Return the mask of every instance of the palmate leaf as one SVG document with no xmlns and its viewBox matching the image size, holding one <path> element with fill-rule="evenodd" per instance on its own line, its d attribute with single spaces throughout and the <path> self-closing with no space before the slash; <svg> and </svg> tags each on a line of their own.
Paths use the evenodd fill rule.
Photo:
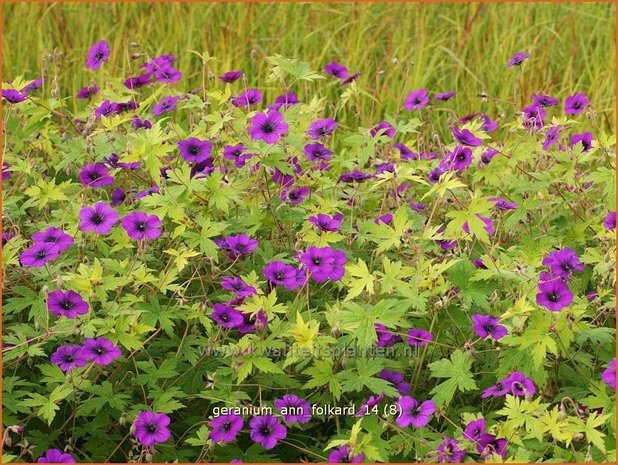
<svg viewBox="0 0 618 465">
<path fill-rule="evenodd" d="M 377 340 L 377 335 L 374 324 L 380 323 L 390 328 L 397 326 L 401 321 L 407 311 L 408 307 L 400 301 L 395 299 L 384 299 L 373 305 L 362 306 L 353 302 L 346 303 L 340 319 L 342 329 L 350 331 L 354 340 L 356 340 L 358 347 L 362 349 L 372 347 Z"/>
<path fill-rule="evenodd" d="M 462 260 L 457 263 L 448 270 L 449 279 L 454 285 L 458 287 L 464 304 L 469 307 L 474 306 L 482 308 L 489 308 L 488 296 L 493 288 L 488 284 L 480 281 L 474 281 L 475 269 L 473 265 L 467 260 Z"/>
<path fill-rule="evenodd" d="M 345 299 L 346 301 L 350 300 L 359 295 L 365 290 L 370 294 L 374 294 L 374 283 L 376 279 L 367 267 L 366 263 L 360 259 L 359 259 L 356 264 L 350 264 L 346 265 L 346 282 L 349 287 L 348 294 Z"/>
<path fill-rule="evenodd" d="M 439 407 L 449 405 L 456 391 L 463 392 L 478 389 L 471 371 L 472 361 L 471 357 L 459 350 L 455 350 L 449 359 L 443 359 L 429 364 L 429 368 L 431 373 L 431 377 L 438 378 L 447 378 L 447 380 L 436 386 L 430 393 L 434 395 L 433 399 Z"/>
</svg>

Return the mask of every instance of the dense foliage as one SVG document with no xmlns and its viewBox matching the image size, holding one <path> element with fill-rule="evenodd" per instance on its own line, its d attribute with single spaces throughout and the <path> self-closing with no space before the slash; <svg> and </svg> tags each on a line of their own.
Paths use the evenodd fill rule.
<svg viewBox="0 0 618 465">
<path fill-rule="evenodd" d="M 103 40 L 91 46 L 85 63 L 96 78 L 75 96 L 88 102 L 76 115 L 67 111 L 73 98 L 60 98 L 51 74 L 36 82 L 17 77 L 3 87 L 3 414 L 6 459 L 17 461 L 245 461 L 444 461 L 614 461 L 615 457 L 615 135 L 604 133 L 586 89 L 521 96 L 529 54 L 518 51 L 507 64 L 486 64 L 519 75 L 512 102 L 486 95 L 466 114 L 454 114 L 450 105 L 459 96 L 450 89 L 406 89 L 397 111 L 365 128 L 338 124 L 337 115 L 360 97 L 371 98 L 345 66 L 331 61 L 318 73 L 306 62 L 272 55 L 268 80 L 282 95 L 267 106 L 260 90 L 251 88 L 252 75 L 222 70 L 218 81 L 209 80 L 206 70 L 217 65 L 207 53 L 198 55 L 204 66 L 204 87 L 186 90 L 173 56 L 135 56 L 135 76 L 112 76 L 106 64 L 112 48 Z M 315 91 L 317 81 L 328 82 L 339 97 L 328 100 Z M 52 98 L 42 97 L 40 86 L 51 86 Z"/>
</svg>

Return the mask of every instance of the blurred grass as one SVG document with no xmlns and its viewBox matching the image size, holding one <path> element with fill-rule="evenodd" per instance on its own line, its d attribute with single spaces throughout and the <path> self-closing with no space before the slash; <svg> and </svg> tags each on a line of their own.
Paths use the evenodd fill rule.
<svg viewBox="0 0 618 465">
<path fill-rule="evenodd" d="M 269 101 L 281 90 L 268 88 L 265 56 L 277 53 L 310 62 L 316 70 L 331 60 L 337 60 L 362 73 L 359 83 L 379 100 L 379 105 L 367 97 L 361 101 L 357 110 L 362 122 L 368 124 L 400 108 L 406 92 L 422 86 L 434 91 L 456 90 L 459 94 L 451 106 L 460 115 L 481 109 L 491 111 L 491 106 L 479 108 L 479 91 L 494 97 L 513 100 L 514 86 L 519 85 L 517 105 L 529 104 L 531 92 L 545 91 L 562 99 L 571 92 L 582 91 L 588 93 L 597 111 L 603 113 L 603 124 L 612 129 L 615 124 L 615 8 L 613 3 L 458 4 L 368 3 L 255 4 L 231 3 L 189 4 L 122 3 L 106 4 L 71 4 L 3 3 L 2 78 L 7 80 L 19 75 L 32 79 L 41 75 L 41 57 L 56 46 L 67 56 L 57 74 L 63 95 L 71 95 L 92 79 L 101 79 L 101 74 L 88 71 L 84 65 L 85 52 L 93 42 L 104 37 L 112 45 L 112 56 L 105 69 L 123 77 L 134 74 L 138 65 L 129 63 L 131 41 L 139 44 L 139 51 L 151 54 L 170 53 L 178 57 L 178 66 L 184 73 L 183 88 L 187 90 L 201 85 L 201 63 L 189 50 L 207 51 L 222 62 L 212 65 L 217 75 L 229 69 L 241 69 L 247 73 L 249 85 L 266 91 Z M 505 69 L 504 65 L 513 52 L 526 49 L 532 55 L 523 68 L 523 76 L 515 69 Z"/>
</svg>

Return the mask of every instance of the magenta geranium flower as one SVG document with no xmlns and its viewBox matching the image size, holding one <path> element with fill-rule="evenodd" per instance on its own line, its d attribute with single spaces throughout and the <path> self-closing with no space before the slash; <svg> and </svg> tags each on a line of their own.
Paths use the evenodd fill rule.
<svg viewBox="0 0 618 465">
<path fill-rule="evenodd" d="M 170 421 L 170 417 L 163 413 L 156 413 L 152 411 L 141 411 L 133 424 L 133 435 L 141 445 L 148 447 L 152 446 L 156 444 L 165 442 L 171 437 L 171 433 L 168 428 Z"/>
<path fill-rule="evenodd" d="M 401 396 L 397 403 L 400 413 L 396 420 L 397 425 L 403 428 L 410 426 L 416 428 L 420 428 L 426 426 L 437 409 L 435 403 L 431 400 L 427 400 L 420 403 L 414 398 L 410 396 Z"/>
<path fill-rule="evenodd" d="M 98 202 L 93 206 L 89 207 L 89 206 L 80 209 L 79 216 L 80 219 L 79 226 L 82 231 L 92 231 L 100 235 L 104 235 L 109 233 L 118 220 L 118 213 L 110 206 L 103 202 Z"/>
<path fill-rule="evenodd" d="M 308 247 L 306 251 L 300 254 L 299 260 L 311 274 L 311 278 L 317 282 L 322 283 L 330 279 L 334 281 L 340 280 L 343 276 L 345 272 L 344 266 L 347 261 L 347 256 L 343 251 L 325 247 L 321 248 L 317 247 Z"/>
<path fill-rule="evenodd" d="M 221 287 L 234 293 L 238 297 L 249 297 L 256 294 L 256 289 L 252 286 L 250 286 L 246 283 L 239 277 L 227 276 L 223 276 L 221 282 Z"/>
<path fill-rule="evenodd" d="M 485 433 L 481 437 L 477 442 L 477 451 L 482 459 L 486 460 L 490 458 L 495 454 L 500 455 L 504 460 L 506 457 L 506 449 L 508 440 L 503 438 L 498 438 L 494 435 Z"/>
<path fill-rule="evenodd" d="M 238 144 L 234 145 L 225 145 L 223 152 L 223 157 L 226 159 L 233 160 L 236 167 L 240 168 L 244 166 L 248 160 L 252 158 L 253 154 L 249 153 L 245 153 L 246 147 L 242 144 Z"/>
<path fill-rule="evenodd" d="M 65 345 L 59 347 L 51 356 L 51 363 L 57 365 L 63 371 L 67 371 L 84 366 L 88 361 L 81 345 Z"/>
<path fill-rule="evenodd" d="M 602 381 L 608 385 L 614 390 L 616 390 L 616 358 L 615 358 L 609 362 L 607 367 L 602 374 Z"/>
<path fill-rule="evenodd" d="M 236 235 L 231 235 L 214 241 L 220 248 L 228 251 L 229 259 L 234 259 L 243 256 L 248 256 L 258 247 L 259 243 L 258 241 L 244 234 L 238 234 Z"/>
<path fill-rule="evenodd" d="M 161 220 L 155 215 L 149 215 L 145 212 L 141 211 L 135 211 L 122 218 L 121 225 L 131 239 L 140 240 L 144 239 L 151 240 L 157 239 L 161 234 Z"/>
<path fill-rule="evenodd" d="M 318 231 L 327 232 L 334 232 L 339 230 L 341 226 L 343 219 L 343 214 L 339 213 L 332 216 L 321 213 L 316 214 L 318 215 L 313 215 L 308 218 L 308 221 L 316 227 Z"/>
<path fill-rule="evenodd" d="M 419 110 L 426 106 L 429 102 L 429 95 L 426 89 L 418 89 L 408 94 L 404 102 L 404 109 L 409 110 L 407 111 Z"/>
<path fill-rule="evenodd" d="M 301 103 L 297 96 L 295 92 L 290 92 L 285 94 L 280 95 L 275 99 L 274 103 L 268 106 L 269 109 L 279 111 L 281 108 L 286 109 L 292 106 Z"/>
<path fill-rule="evenodd" d="M 493 197 L 488 199 L 489 200 L 493 202 L 496 209 L 503 211 L 507 211 L 515 209 L 518 207 L 518 204 L 514 202 L 509 202 L 505 199 L 500 197 Z"/>
<path fill-rule="evenodd" d="M 410 384 L 404 381 L 404 375 L 400 372 L 383 369 L 380 373 L 380 378 L 390 382 L 401 395 L 408 395 L 410 392 Z"/>
<path fill-rule="evenodd" d="M 365 454 L 363 453 L 352 455 L 351 451 L 348 445 L 342 445 L 341 447 L 332 451 L 329 455 L 327 459 L 328 463 L 362 463 L 365 458 Z"/>
<path fill-rule="evenodd" d="M 54 227 L 50 227 L 42 231 L 37 232 L 32 235 L 32 239 L 35 244 L 41 243 L 45 243 L 52 244 L 56 245 L 61 253 L 66 250 L 74 244 L 74 240 L 71 236 L 67 234 L 62 230 L 58 228 Z"/>
<path fill-rule="evenodd" d="M 566 114 L 571 115 L 576 115 L 581 113 L 589 106 L 590 102 L 587 96 L 583 93 L 577 93 L 566 98 L 564 105 L 564 110 Z"/>
<path fill-rule="evenodd" d="M 20 103 L 24 101 L 28 98 L 28 94 L 23 93 L 15 89 L 2 89 L 2 97 L 10 103 L 15 104 Z"/>
<path fill-rule="evenodd" d="M 575 251 L 569 248 L 565 248 L 550 253 L 543 259 L 542 264 L 546 266 L 550 267 L 552 274 L 562 278 L 568 280 L 573 272 L 577 271 L 581 272 L 585 270 Z"/>
<path fill-rule="evenodd" d="M 55 449 L 48 449 L 45 454 L 37 459 L 37 463 L 75 463 L 75 460 L 71 454 L 62 451 L 54 448 Z"/>
<path fill-rule="evenodd" d="M 238 107 L 242 107 L 246 106 L 251 107 L 256 105 L 263 100 L 263 95 L 260 91 L 256 89 L 251 88 L 244 91 L 237 96 L 231 98 L 231 102 L 234 106 Z"/>
<path fill-rule="evenodd" d="M 202 162 L 211 157 L 212 143 L 207 140 L 201 140 L 194 137 L 189 138 L 178 142 L 178 148 L 183 159 L 189 162 L 196 163 Z"/>
<path fill-rule="evenodd" d="M 127 78 L 123 83 L 126 88 L 130 90 L 138 89 L 146 86 L 152 83 L 152 72 L 144 74 Z"/>
<path fill-rule="evenodd" d="M 486 431 L 486 422 L 484 418 L 481 418 L 476 420 L 470 421 L 466 426 L 464 431 L 463 438 L 468 440 L 474 442 L 478 441 Z"/>
<path fill-rule="evenodd" d="M 268 263 L 267 266 L 263 268 L 263 274 L 269 282 L 275 285 L 283 286 L 290 290 L 295 290 L 305 284 L 306 280 L 306 276 L 305 271 L 294 267 L 277 260 L 275 260 Z"/>
<path fill-rule="evenodd" d="M 239 326 L 243 324 L 243 316 L 241 312 L 228 305 L 220 303 L 215 303 L 213 307 L 212 317 L 221 327 L 231 329 Z"/>
<path fill-rule="evenodd" d="M 476 147 L 482 145 L 482 140 L 475 136 L 472 132 L 467 129 L 451 128 L 452 135 L 456 140 L 459 143 L 465 146 L 472 147 Z"/>
<path fill-rule="evenodd" d="M 302 186 L 291 189 L 285 189 L 281 191 L 280 196 L 281 200 L 289 202 L 293 205 L 297 205 L 301 203 L 310 193 L 310 189 L 305 186 Z"/>
<path fill-rule="evenodd" d="M 234 414 L 227 414 L 215 417 L 209 422 L 210 434 L 210 439 L 216 443 L 228 443 L 233 442 L 244 425 L 244 420 L 240 415 Z"/>
<path fill-rule="evenodd" d="M 550 128 L 545 134 L 545 138 L 542 145 L 543 150 L 547 150 L 553 146 L 557 142 L 562 126 L 558 125 Z"/>
<path fill-rule="evenodd" d="M 323 144 L 319 143 L 313 143 L 311 144 L 307 144 L 304 148 L 304 153 L 310 161 L 314 162 L 321 161 L 330 161 L 333 154 L 333 152 L 326 148 Z"/>
<path fill-rule="evenodd" d="M 52 243 L 36 243 L 21 254 L 19 260 L 21 265 L 25 267 L 42 267 L 47 263 L 57 259 L 61 252 L 58 246 Z"/>
<path fill-rule="evenodd" d="M 86 60 L 86 65 L 89 69 L 94 70 L 98 70 L 104 63 L 108 61 L 110 53 L 110 48 L 108 43 L 104 40 L 101 40 L 96 43 L 88 50 Z"/>
<path fill-rule="evenodd" d="M 461 463 L 466 454 L 466 450 L 460 449 L 460 445 L 458 440 L 454 438 L 450 438 L 444 437 L 442 443 L 438 446 L 437 451 L 437 461 L 441 463 Z"/>
<path fill-rule="evenodd" d="M 337 122 L 331 118 L 325 119 L 319 119 L 312 122 L 307 130 L 307 134 L 310 138 L 315 139 L 319 139 L 331 135 L 337 127 Z"/>
<path fill-rule="evenodd" d="M 615 230 L 616 226 L 616 212 L 614 211 L 612 212 L 608 212 L 603 221 L 603 225 L 607 230 L 611 231 Z"/>
<path fill-rule="evenodd" d="M 324 71 L 325 73 L 340 79 L 345 79 L 348 75 L 348 69 L 344 66 L 335 61 L 325 64 Z"/>
<path fill-rule="evenodd" d="M 413 328 L 408 331 L 408 337 L 407 341 L 410 346 L 420 347 L 425 346 L 434 339 L 433 338 L 432 334 L 426 330 Z"/>
<path fill-rule="evenodd" d="M 303 424 L 309 422 L 311 418 L 311 408 L 308 402 L 304 399 L 292 394 L 287 394 L 280 398 L 275 400 L 274 405 L 283 417 L 286 423 L 299 423 Z"/>
<path fill-rule="evenodd" d="M 227 83 L 232 83 L 236 81 L 242 77 L 244 73 L 242 71 L 238 70 L 231 70 L 233 71 L 228 71 L 223 74 L 224 75 L 219 76 L 219 80 L 222 82 Z"/>
<path fill-rule="evenodd" d="M 93 188 L 97 188 L 107 186 L 113 184 L 114 178 L 109 173 L 109 171 L 106 165 L 102 163 L 91 163 L 93 164 L 88 164 L 83 167 L 79 175 L 82 185 Z"/>
<path fill-rule="evenodd" d="M 169 96 L 164 98 L 152 108 L 152 112 L 154 116 L 159 116 L 165 113 L 172 111 L 176 108 L 177 103 L 180 98 L 179 96 Z"/>
<path fill-rule="evenodd" d="M 174 83 L 179 81 L 182 77 L 182 73 L 176 69 L 171 66 L 167 65 L 158 69 L 154 74 L 155 78 L 158 82 L 167 83 Z"/>
<path fill-rule="evenodd" d="M 509 67 L 517 66 L 521 65 L 524 61 L 530 57 L 530 53 L 523 51 L 519 51 L 514 54 L 508 61 L 506 65 L 507 69 Z"/>
<path fill-rule="evenodd" d="M 466 168 L 472 163 L 472 152 L 469 147 L 457 146 L 453 151 L 447 154 L 448 158 L 448 165 L 452 166 L 452 168 L 458 171 L 464 170 Z"/>
<path fill-rule="evenodd" d="M 499 320 L 497 317 L 490 315 L 475 314 L 471 317 L 473 324 L 473 328 L 479 337 L 484 338 L 490 337 L 493 339 L 498 340 L 507 335 L 508 331 L 505 327 L 499 324 Z"/>
<path fill-rule="evenodd" d="M 534 105 L 541 107 L 550 107 L 558 105 L 558 100 L 548 95 L 542 94 L 533 94 L 532 96 L 534 103 Z"/>
<path fill-rule="evenodd" d="M 83 343 L 83 353 L 87 360 L 92 361 L 96 364 L 105 366 L 111 364 L 116 359 L 120 358 L 122 354 L 120 349 L 111 341 L 103 337 L 99 337 L 97 338 L 86 338 Z"/>
<path fill-rule="evenodd" d="M 379 134 L 385 135 L 391 139 L 395 137 L 396 131 L 392 125 L 386 121 L 381 121 L 370 130 L 370 136 L 374 137 Z"/>
<path fill-rule="evenodd" d="M 65 291 L 57 290 L 47 294 L 47 308 L 54 316 L 62 316 L 73 319 L 80 315 L 88 314 L 89 309 L 89 304 L 83 299 L 81 295 L 74 291 L 70 290 Z"/>
<path fill-rule="evenodd" d="M 593 135 L 589 132 L 585 132 L 581 133 L 575 134 L 570 138 L 570 147 L 572 148 L 579 144 L 583 147 L 583 152 L 586 152 L 592 149 Z"/>
<path fill-rule="evenodd" d="M 447 101 L 456 96 L 457 93 L 453 91 L 448 92 L 438 93 L 434 95 L 434 99 L 441 101 Z"/>
<path fill-rule="evenodd" d="M 275 447 L 279 440 L 285 439 L 287 435 L 287 430 L 285 426 L 281 424 L 275 416 L 271 415 L 261 415 L 253 418 L 249 421 L 250 431 L 250 436 L 253 441 L 262 445 L 266 449 L 271 449 Z"/>
<path fill-rule="evenodd" d="M 288 128 L 288 124 L 284 120 L 283 116 L 277 111 L 270 110 L 266 113 L 257 113 L 251 120 L 251 124 L 249 130 L 250 137 L 254 140 L 262 140 L 269 144 L 275 144 L 283 136 L 287 134 Z"/>
<path fill-rule="evenodd" d="M 571 304 L 573 300 L 573 294 L 565 283 L 560 278 L 556 278 L 548 281 L 539 282 L 538 287 L 539 291 L 536 296 L 536 300 L 537 304 L 554 312 L 559 311 Z"/>
</svg>

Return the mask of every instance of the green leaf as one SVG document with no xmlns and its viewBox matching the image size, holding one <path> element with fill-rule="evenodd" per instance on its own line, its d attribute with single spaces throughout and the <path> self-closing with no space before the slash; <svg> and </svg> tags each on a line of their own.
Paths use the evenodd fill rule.
<svg viewBox="0 0 618 465">
<path fill-rule="evenodd" d="M 431 376 L 435 378 L 447 378 L 447 380 L 436 386 L 430 393 L 434 395 L 433 399 L 436 404 L 440 406 L 445 406 L 450 403 L 456 391 L 464 392 L 477 389 L 471 370 L 472 360 L 470 356 L 457 349 L 449 359 L 443 359 L 429 364 Z"/>
</svg>

